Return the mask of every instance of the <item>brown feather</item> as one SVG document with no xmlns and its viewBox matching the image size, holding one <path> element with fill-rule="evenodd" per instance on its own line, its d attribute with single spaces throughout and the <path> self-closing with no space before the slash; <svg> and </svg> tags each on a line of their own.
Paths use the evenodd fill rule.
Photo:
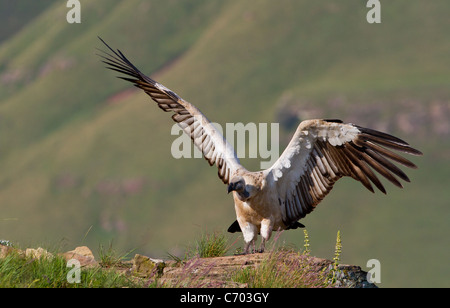
<svg viewBox="0 0 450 308">
<path fill-rule="evenodd" d="M 377 153 L 370 149 L 366 149 L 365 154 L 378 163 L 392 172 L 399 177 L 407 182 L 410 182 L 410 180 L 406 174 L 399 168 L 394 164 L 384 157 L 378 153 Z M 366 160 L 369 158 L 365 158 Z"/>
<path fill-rule="evenodd" d="M 417 166 L 413 163 L 407 159 L 389 150 L 382 147 L 371 142 L 366 142 L 366 146 L 374 152 L 380 154 L 389 158 L 405 166 L 410 168 L 417 169 Z"/>
<path fill-rule="evenodd" d="M 348 145 L 343 145 L 345 146 L 341 149 L 345 152 L 346 155 L 352 163 L 350 166 L 352 167 L 357 177 L 357 181 L 358 179 L 366 188 L 372 192 L 374 192 L 373 188 L 366 176 L 364 172 L 362 171 L 361 164 L 360 160 L 349 150 Z"/>
<path fill-rule="evenodd" d="M 411 147 L 407 144 L 400 143 L 375 136 L 371 135 L 364 134 L 360 136 L 366 141 L 370 141 L 399 151 L 410 154 L 417 155 L 421 155 L 423 154 L 419 151 Z"/>
<path fill-rule="evenodd" d="M 364 157 L 364 152 L 357 148 L 351 143 L 349 144 L 351 145 L 346 148 L 351 151 L 358 159 L 360 163 L 359 165 L 364 173 L 375 185 L 379 190 L 386 194 L 386 192 L 383 186 L 377 177 L 373 172 L 367 165 L 365 162 Z"/>
</svg>

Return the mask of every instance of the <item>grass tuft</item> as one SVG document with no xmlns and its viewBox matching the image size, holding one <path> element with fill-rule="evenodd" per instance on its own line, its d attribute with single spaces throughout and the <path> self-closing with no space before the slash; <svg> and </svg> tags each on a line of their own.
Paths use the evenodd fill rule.
<svg viewBox="0 0 450 308">
<path fill-rule="evenodd" d="M 224 256 L 232 246 L 228 244 L 227 236 L 223 233 L 219 232 L 209 233 L 201 233 L 200 239 L 196 240 L 193 247 L 189 247 L 186 254 L 186 258 L 194 258 L 192 257 L 201 258 L 207 258 Z"/>
<path fill-rule="evenodd" d="M 123 255 L 118 255 L 116 251 L 113 247 L 111 242 L 110 242 L 107 248 L 100 244 L 99 249 L 99 251 L 100 263 L 102 267 L 111 267 L 117 264 L 122 260 L 129 254 L 127 253 Z"/>
</svg>

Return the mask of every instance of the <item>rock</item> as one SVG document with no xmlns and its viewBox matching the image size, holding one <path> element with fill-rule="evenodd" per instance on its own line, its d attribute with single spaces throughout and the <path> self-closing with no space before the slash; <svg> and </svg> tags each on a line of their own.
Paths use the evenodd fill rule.
<svg viewBox="0 0 450 308">
<path fill-rule="evenodd" d="M 361 267 L 352 265 L 339 264 L 336 268 L 335 276 L 336 280 L 335 287 L 352 288 L 377 288 L 376 284 L 367 281 L 367 272 L 363 271 Z M 327 272 L 331 271 L 332 265 L 327 271 Z"/>
<path fill-rule="evenodd" d="M 161 277 L 162 274 L 165 267 L 164 261 L 159 259 L 152 259 L 146 256 L 140 255 L 141 254 L 136 254 L 132 262 L 133 266 L 132 267 L 132 273 L 140 277 L 152 277 L 156 275 L 156 277 Z"/>
<path fill-rule="evenodd" d="M 248 287 L 247 284 L 235 282 L 230 280 L 230 274 L 240 269 L 248 267 L 256 267 L 268 254 L 253 254 L 234 256 L 230 256 L 207 258 L 196 258 L 181 262 L 174 263 L 173 266 L 166 266 L 159 281 L 162 286 L 172 287 L 217 288 L 243 288 Z"/>
<path fill-rule="evenodd" d="M 54 257 L 53 254 L 52 254 L 46 250 L 40 247 L 36 248 L 38 249 L 28 248 L 27 248 L 25 252 L 25 256 L 28 258 L 40 259 L 43 258 L 51 260 Z"/>
<path fill-rule="evenodd" d="M 4 245 L 0 244 L 0 259 L 4 258 L 14 251 L 16 250 L 12 247 L 7 245 Z"/>
<path fill-rule="evenodd" d="M 94 256 L 92 252 L 88 247 L 84 246 L 79 246 L 81 247 L 77 247 L 73 250 L 60 254 L 62 256 L 68 261 L 72 259 L 78 260 L 80 263 L 81 267 L 95 267 L 99 265 Z"/>
<path fill-rule="evenodd" d="M 73 250 L 66 253 L 74 253 L 83 256 L 88 257 L 94 259 L 95 259 L 93 254 L 91 250 L 86 246 L 81 246 L 77 247 Z"/>
</svg>

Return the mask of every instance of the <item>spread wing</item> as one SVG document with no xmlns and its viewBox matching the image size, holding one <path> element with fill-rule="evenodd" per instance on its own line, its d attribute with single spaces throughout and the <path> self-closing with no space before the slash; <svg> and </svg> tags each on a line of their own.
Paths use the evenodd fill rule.
<svg viewBox="0 0 450 308">
<path fill-rule="evenodd" d="M 162 85 L 140 72 L 119 50 L 115 51 L 100 38 L 100 39 L 112 53 L 102 51 L 103 62 L 108 65 L 107 68 L 129 76 L 120 78 L 133 83 L 137 87 L 145 91 L 158 105 L 164 112 L 173 112 L 172 118 L 184 131 L 189 136 L 211 166 L 215 164 L 218 168 L 218 174 L 221 180 L 227 185 L 232 174 L 238 169 L 243 168 L 240 164 L 236 154 L 233 148 L 226 140 L 223 136 L 200 111 L 195 106 L 184 100 L 171 90 Z"/>
<path fill-rule="evenodd" d="M 396 162 L 411 168 L 417 168 L 412 162 L 393 152 L 390 149 L 414 155 L 422 155 L 421 152 L 411 147 L 404 141 L 388 134 L 350 124 L 345 124 L 338 120 L 308 120 L 301 123 L 286 149 L 273 166 L 265 171 L 267 176 L 271 178 L 278 194 L 278 200 L 281 207 L 284 222 L 288 227 L 312 211 L 331 190 L 335 182 L 344 176 L 349 176 L 360 182 L 368 189 L 374 193 L 373 184 L 382 192 L 387 193 L 375 173 L 380 174 L 396 186 L 403 188 L 397 177 L 409 183 L 409 177 L 391 161 Z"/>
</svg>

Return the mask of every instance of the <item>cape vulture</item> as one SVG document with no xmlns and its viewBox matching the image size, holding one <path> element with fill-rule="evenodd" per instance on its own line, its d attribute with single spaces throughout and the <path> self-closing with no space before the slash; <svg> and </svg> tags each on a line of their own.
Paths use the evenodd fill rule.
<svg viewBox="0 0 450 308">
<path fill-rule="evenodd" d="M 399 179 L 409 182 L 408 176 L 391 161 L 407 167 L 417 168 L 412 162 L 392 151 L 393 150 L 414 155 L 423 155 L 420 151 L 413 148 L 403 140 L 382 132 L 337 120 L 315 119 L 301 122 L 287 147 L 272 167 L 261 171 L 251 172 L 241 165 L 233 148 L 197 107 L 191 104 L 172 91 L 144 74 L 125 57 L 120 50 L 115 51 L 100 38 L 110 52 L 102 51 L 101 57 L 108 68 L 128 76 L 119 78 L 129 81 L 149 95 L 163 111 L 172 113 L 172 118 L 184 131 L 189 136 L 211 166 L 216 165 L 219 177 L 228 187 L 228 193 L 233 192 L 237 220 L 229 227 L 228 232 L 242 231 L 245 243 L 244 254 L 255 251 L 255 241 L 259 233 L 262 237 L 260 251 L 264 251 L 265 245 L 273 230 L 295 229 L 304 226 L 297 221 L 313 210 L 331 190 L 335 182 L 346 175 L 360 182 L 373 193 L 372 183 L 382 192 L 386 192 L 376 173 L 380 174 L 396 186 L 403 188 Z"/>
</svg>

